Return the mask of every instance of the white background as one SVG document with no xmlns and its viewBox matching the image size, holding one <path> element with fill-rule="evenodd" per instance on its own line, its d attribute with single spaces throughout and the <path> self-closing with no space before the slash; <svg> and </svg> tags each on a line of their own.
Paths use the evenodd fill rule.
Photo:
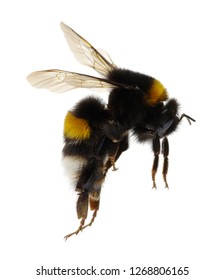
<svg viewBox="0 0 224 280">
<path fill-rule="evenodd" d="M 0 233 L 1 279 L 56 279 L 49 276 L 36 276 L 36 269 L 41 267 L 87 268 L 92 265 L 97 268 L 119 268 L 127 271 L 120 276 L 97 277 L 104 279 L 223 279 L 223 235 L 224 194 L 223 173 L 223 108 L 224 22 L 222 1 L 139 1 L 65 1 L 24 1 L 9 1 L 2 4 L 0 13 L 1 83 L 0 104 L 1 138 L 0 155 L 1 167 L 0 198 L 1 228 Z M 65 242 L 62 236 L 75 230 L 79 223 L 76 217 L 75 206 L 76 196 L 63 173 L 61 159 L 63 120 L 67 110 L 91 91 L 79 90 L 60 95 L 30 87 L 25 78 L 32 71 L 51 68 L 56 68 L 87 73 L 94 73 L 77 63 L 69 49 L 59 25 L 60 21 L 64 21 L 95 46 L 106 50 L 117 65 L 146 73 L 159 79 L 167 88 L 171 97 L 176 97 L 181 103 L 181 110 L 198 120 L 190 127 L 185 119 L 177 133 L 170 136 L 170 167 L 168 177 L 170 191 L 164 189 L 160 168 L 157 175 L 158 189 L 153 191 L 150 172 L 153 158 L 150 145 L 140 145 L 132 141 L 130 148 L 117 163 L 118 171 L 109 173 L 102 192 L 101 207 L 94 225 Z M 133 266 L 190 267 L 190 276 L 157 277 L 129 276 L 129 268 Z M 58 279 L 92 279 L 91 276 L 62 276 Z M 106 101 L 108 93 L 99 93 Z"/>
</svg>

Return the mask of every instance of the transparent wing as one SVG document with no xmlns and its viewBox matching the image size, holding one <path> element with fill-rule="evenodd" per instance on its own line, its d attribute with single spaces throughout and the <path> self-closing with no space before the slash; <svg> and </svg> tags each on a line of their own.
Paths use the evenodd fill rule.
<svg viewBox="0 0 224 280">
<path fill-rule="evenodd" d="M 61 23 L 61 27 L 64 33 L 66 39 L 71 50 L 78 61 L 82 64 L 86 66 L 88 66 L 94 69 L 99 73 L 106 77 L 110 71 L 114 69 L 116 66 L 112 61 L 110 62 L 98 51 L 88 42 L 82 37 L 78 34 L 72 29 L 68 26 L 62 22 Z"/>
<path fill-rule="evenodd" d="M 47 89 L 54 92 L 62 93 L 70 90 L 76 88 L 112 88 L 117 87 L 122 85 L 99 78 L 87 75 L 71 72 L 60 70 L 54 69 L 46 70 L 33 72 L 29 75 L 28 75 L 27 79 L 32 86 L 39 88 Z"/>
</svg>

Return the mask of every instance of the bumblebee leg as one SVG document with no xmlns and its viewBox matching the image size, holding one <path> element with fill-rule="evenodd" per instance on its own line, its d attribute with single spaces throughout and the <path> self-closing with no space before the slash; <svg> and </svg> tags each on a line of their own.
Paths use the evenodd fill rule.
<svg viewBox="0 0 224 280">
<path fill-rule="evenodd" d="M 127 150 L 129 145 L 128 140 L 128 135 L 126 136 L 122 139 L 123 140 L 117 143 L 113 143 L 113 145 L 116 145 L 116 149 L 113 155 L 113 160 L 112 162 L 109 158 L 105 165 L 105 175 L 109 169 L 110 169 L 112 165 L 113 166 L 120 156 L 125 150 Z M 118 169 L 114 165 L 115 169 L 111 169 L 114 171 Z"/>
<path fill-rule="evenodd" d="M 98 199 L 96 200 L 90 197 L 90 206 L 91 210 L 94 210 L 91 221 L 81 229 L 84 229 L 92 225 L 97 215 L 98 209 L 99 211 L 99 206 L 100 200 Z"/>
<path fill-rule="evenodd" d="M 127 135 L 122 139 L 123 140 L 119 142 L 119 148 L 116 154 L 115 161 L 117 161 L 121 154 L 128 149 L 129 145 L 129 135 Z"/>
<path fill-rule="evenodd" d="M 78 179 L 75 190 L 79 192 L 88 191 L 90 191 L 95 183 L 101 180 L 104 180 L 105 177 L 103 172 L 104 164 L 103 166 L 103 162 L 100 158 L 94 157 L 96 158 L 90 158 L 88 159 L 88 163 L 84 166 L 83 166 Z"/>
<path fill-rule="evenodd" d="M 89 160 L 89 162 L 85 165 L 84 165 L 80 171 L 78 179 L 76 183 L 75 189 L 76 191 L 81 193 L 88 189 L 87 187 L 86 189 L 86 185 L 91 176 L 93 171 L 95 168 L 95 164 L 94 160 Z"/>
<path fill-rule="evenodd" d="M 110 161 L 110 165 L 112 166 L 112 171 L 115 171 L 119 169 L 117 168 L 116 168 L 115 164 L 116 160 L 116 156 L 118 152 L 120 145 L 119 141 L 117 144 L 116 142 L 116 148 L 113 154 L 111 155 L 109 155 L 108 161 Z"/>
<path fill-rule="evenodd" d="M 165 183 L 165 188 L 169 188 L 167 181 L 167 180 L 166 176 L 167 178 L 168 168 L 168 163 L 169 147 L 169 143 L 167 137 L 164 137 L 163 141 L 162 142 L 162 153 L 164 157 L 163 168 L 162 172 L 164 181 Z"/>
<path fill-rule="evenodd" d="M 85 167 L 84 169 L 85 171 L 89 171 L 85 174 L 90 174 L 90 176 L 86 177 L 85 184 L 82 186 L 85 191 L 81 193 L 79 198 L 77 202 L 77 210 L 78 218 L 82 218 L 79 228 L 74 232 L 65 236 L 65 239 L 75 234 L 77 235 L 78 233 L 87 227 L 92 225 L 96 217 L 97 213 L 99 209 L 100 194 L 101 190 L 101 186 L 105 178 L 104 174 L 103 173 L 103 165 L 101 161 L 96 159 L 95 158 L 94 164 L 90 163 L 90 165 Z M 86 225 L 84 225 L 87 217 L 88 211 L 88 203 L 90 206 L 90 210 L 94 210 L 92 218 L 90 222 Z"/>
<path fill-rule="evenodd" d="M 105 176 L 107 172 L 112 166 L 112 171 L 115 171 L 119 169 L 117 168 L 116 168 L 115 164 L 116 160 L 116 156 L 118 152 L 120 144 L 119 142 L 113 143 L 115 142 L 110 141 L 107 147 L 107 152 L 108 158 L 105 164 L 104 165 L 104 172 Z"/>
<path fill-rule="evenodd" d="M 99 210 L 95 210 L 93 213 L 92 218 L 90 222 L 91 223 L 89 223 L 82 228 L 82 230 L 86 228 L 87 227 L 91 226 L 95 219 L 97 215 L 97 211 Z"/>
<path fill-rule="evenodd" d="M 73 235 L 77 235 L 84 227 L 83 226 L 85 222 L 86 218 L 87 217 L 83 217 L 80 223 L 80 225 L 78 229 L 76 231 L 69 234 L 64 237 L 65 241 L 67 241 L 67 239 Z"/>
<path fill-rule="evenodd" d="M 96 169 L 95 175 L 90 180 L 91 184 L 91 188 L 89 194 L 89 200 L 90 210 L 94 210 L 91 221 L 86 225 L 82 227 L 82 230 L 92 225 L 97 215 L 98 209 L 99 211 L 100 199 L 101 187 L 103 183 L 105 176 L 102 176 L 102 165 L 97 171 Z"/>
<path fill-rule="evenodd" d="M 156 188 L 155 177 L 158 167 L 159 160 L 160 148 L 160 140 L 158 134 L 155 134 L 153 138 L 153 145 L 154 159 L 152 169 L 152 174 L 153 188 Z"/>
<path fill-rule="evenodd" d="M 77 230 L 69 234 L 64 237 L 65 241 L 70 237 L 73 235 L 76 235 L 82 230 L 85 223 L 85 221 L 87 217 L 88 211 L 88 198 L 89 196 L 87 191 L 84 192 L 79 194 L 79 197 L 77 203 L 77 213 L 79 220 L 81 217 L 81 221 L 79 226 Z"/>
</svg>

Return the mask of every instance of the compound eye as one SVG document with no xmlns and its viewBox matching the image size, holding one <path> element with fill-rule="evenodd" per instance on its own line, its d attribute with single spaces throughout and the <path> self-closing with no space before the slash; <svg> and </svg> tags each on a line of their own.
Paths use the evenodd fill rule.
<svg viewBox="0 0 224 280">
<path fill-rule="evenodd" d="M 163 115 L 167 113 L 168 111 L 168 109 L 166 107 L 162 109 L 161 114 Z"/>
<path fill-rule="evenodd" d="M 159 136 L 159 137 L 163 137 L 169 129 L 173 123 L 174 121 L 174 119 L 169 119 L 169 120 L 165 122 L 162 126 L 159 127 L 156 131 Z"/>
</svg>

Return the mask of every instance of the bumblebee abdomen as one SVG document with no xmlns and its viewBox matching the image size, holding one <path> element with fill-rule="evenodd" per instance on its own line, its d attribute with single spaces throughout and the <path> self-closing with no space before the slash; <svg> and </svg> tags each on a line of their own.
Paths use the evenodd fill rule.
<svg viewBox="0 0 224 280">
<path fill-rule="evenodd" d="M 64 121 L 64 143 L 63 154 L 65 156 L 76 156 L 84 158 L 88 158 L 96 156 L 97 151 L 100 144 L 102 140 L 103 135 L 102 130 L 102 126 L 107 118 L 107 112 L 105 104 L 101 99 L 93 97 L 87 97 L 76 104 L 67 114 Z"/>
<path fill-rule="evenodd" d="M 64 137 L 69 140 L 77 140 L 84 141 L 88 140 L 97 133 L 98 133 L 99 127 L 104 121 L 107 116 L 104 103 L 101 99 L 93 97 L 87 97 L 79 102 L 75 107 L 68 112 L 65 118 L 64 125 Z"/>
<path fill-rule="evenodd" d="M 69 111 L 66 116 L 64 122 L 64 137 L 68 139 L 79 140 L 85 140 L 90 138 L 91 133 L 91 129 L 89 124 L 87 120 L 80 118 L 76 117 L 71 111 Z"/>
</svg>

